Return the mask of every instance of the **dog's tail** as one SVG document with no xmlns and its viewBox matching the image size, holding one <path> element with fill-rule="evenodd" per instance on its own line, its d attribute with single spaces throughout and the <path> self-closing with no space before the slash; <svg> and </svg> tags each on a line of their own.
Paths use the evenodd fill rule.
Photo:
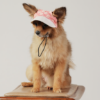
<svg viewBox="0 0 100 100">
<path fill-rule="evenodd" d="M 70 68 L 75 69 L 75 65 L 72 60 L 70 60 L 68 65 L 69 67 Z"/>
</svg>

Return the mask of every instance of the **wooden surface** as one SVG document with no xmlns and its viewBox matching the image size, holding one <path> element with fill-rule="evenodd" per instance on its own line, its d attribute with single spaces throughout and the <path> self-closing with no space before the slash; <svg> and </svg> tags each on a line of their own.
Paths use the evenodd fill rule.
<svg viewBox="0 0 100 100">
<path fill-rule="evenodd" d="M 75 100 L 71 98 L 70 98 L 58 97 L 60 98 L 56 97 L 51 97 L 53 98 L 49 97 L 0 97 L 0 100 Z"/>
</svg>

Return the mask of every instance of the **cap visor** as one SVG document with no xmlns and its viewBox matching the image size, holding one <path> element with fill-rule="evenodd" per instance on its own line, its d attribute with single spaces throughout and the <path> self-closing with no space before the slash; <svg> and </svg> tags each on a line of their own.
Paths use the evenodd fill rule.
<svg viewBox="0 0 100 100">
<path fill-rule="evenodd" d="M 56 27 L 52 21 L 47 18 L 43 16 L 39 16 L 35 18 L 31 21 L 37 21 L 35 20 L 40 21 L 46 24 L 51 27 Z"/>
</svg>

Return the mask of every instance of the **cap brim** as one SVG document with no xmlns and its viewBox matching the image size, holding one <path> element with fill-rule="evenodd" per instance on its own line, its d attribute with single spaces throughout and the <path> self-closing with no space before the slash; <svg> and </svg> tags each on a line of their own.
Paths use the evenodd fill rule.
<svg viewBox="0 0 100 100">
<path fill-rule="evenodd" d="M 38 16 L 32 20 L 33 21 L 37 21 L 35 20 L 40 21 L 46 24 L 51 27 L 56 27 L 52 21 L 51 21 L 47 18 L 43 16 Z"/>
</svg>

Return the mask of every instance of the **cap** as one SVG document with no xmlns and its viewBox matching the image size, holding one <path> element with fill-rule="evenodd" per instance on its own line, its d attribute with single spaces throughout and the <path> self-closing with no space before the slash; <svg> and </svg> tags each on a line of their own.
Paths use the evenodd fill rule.
<svg viewBox="0 0 100 100">
<path fill-rule="evenodd" d="M 36 21 L 37 20 L 42 22 L 46 24 L 51 27 L 57 27 L 57 18 L 53 16 L 51 11 L 46 11 L 39 9 L 34 15 L 34 17 L 32 21 Z"/>
</svg>

